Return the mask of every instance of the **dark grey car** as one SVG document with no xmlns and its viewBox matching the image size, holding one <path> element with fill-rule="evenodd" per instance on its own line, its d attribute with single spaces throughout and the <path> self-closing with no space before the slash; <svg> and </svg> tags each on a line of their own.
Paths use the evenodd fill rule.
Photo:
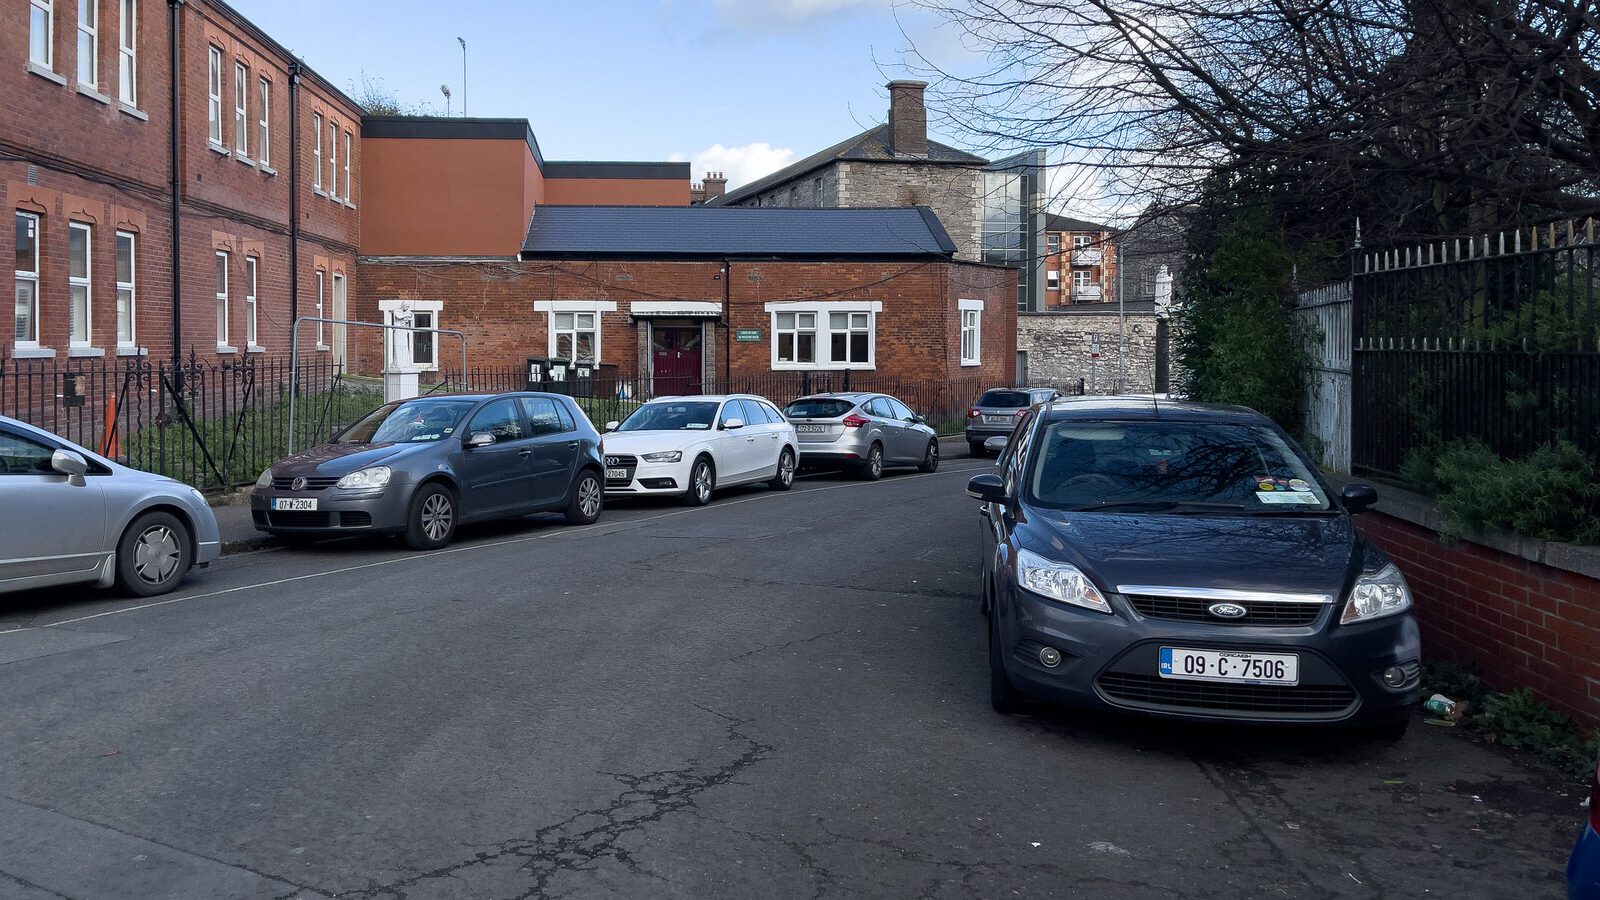
<svg viewBox="0 0 1600 900">
<path fill-rule="evenodd" d="M 434 549 L 448 544 L 458 524 L 561 510 L 573 524 L 592 524 L 602 512 L 604 490 L 600 435 L 570 397 L 555 394 L 513 393 L 493 395 L 423 397 L 385 404 L 329 442 L 276 463 L 261 475 L 250 498 L 256 528 L 277 535 L 335 536 L 362 533 L 398 533 L 415 549 Z"/>
<path fill-rule="evenodd" d="M 1010 435 L 1022 413 L 1036 404 L 1048 402 L 1063 397 L 1062 392 L 1053 388 L 996 388 L 985 391 L 967 412 L 965 433 L 972 455 L 981 456 L 985 453 L 984 442 L 992 437 Z"/>
</svg>

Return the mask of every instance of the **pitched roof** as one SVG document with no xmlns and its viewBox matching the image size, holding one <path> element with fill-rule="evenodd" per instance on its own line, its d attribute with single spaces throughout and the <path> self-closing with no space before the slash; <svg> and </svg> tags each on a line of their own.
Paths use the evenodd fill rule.
<svg viewBox="0 0 1600 900">
<path fill-rule="evenodd" d="M 890 126 L 886 123 L 863 132 L 805 158 L 772 174 L 728 192 L 706 205 L 724 206 L 743 200 L 837 160 L 890 162 L 897 161 L 959 165 L 987 165 L 988 159 L 933 141 L 929 140 L 927 158 L 898 156 L 891 149 Z"/>
<path fill-rule="evenodd" d="M 530 258 L 650 258 L 713 259 L 723 257 L 877 258 L 950 258 L 956 248 L 932 211 L 925 207 L 822 209 L 759 207 L 642 207 L 545 205 L 537 207 L 530 220 L 521 253 Z"/>
<path fill-rule="evenodd" d="M 1116 230 L 1109 226 L 1075 218 L 1051 213 L 1047 213 L 1044 231 L 1050 232 L 1090 232 L 1111 231 Z"/>
</svg>

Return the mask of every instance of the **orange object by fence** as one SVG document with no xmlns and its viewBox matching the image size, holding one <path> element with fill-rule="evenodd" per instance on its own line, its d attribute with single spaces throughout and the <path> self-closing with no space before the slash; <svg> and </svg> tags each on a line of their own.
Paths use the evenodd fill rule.
<svg viewBox="0 0 1600 900">
<path fill-rule="evenodd" d="M 116 431 L 117 406 L 115 397 L 107 399 L 105 406 L 105 428 L 99 451 L 102 456 L 114 459 L 120 456 L 120 441 Z"/>
</svg>

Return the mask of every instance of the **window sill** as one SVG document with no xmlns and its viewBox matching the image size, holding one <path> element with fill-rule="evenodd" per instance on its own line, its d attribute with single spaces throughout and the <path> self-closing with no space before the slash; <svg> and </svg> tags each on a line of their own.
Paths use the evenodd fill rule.
<svg viewBox="0 0 1600 900">
<path fill-rule="evenodd" d="M 328 345 L 324 344 L 316 344 L 315 350 L 319 352 L 330 352 L 332 348 Z"/>
<path fill-rule="evenodd" d="M 223 344 L 218 344 L 215 351 L 219 354 L 237 354 L 239 350 L 235 347 Z"/>
<path fill-rule="evenodd" d="M 845 370 L 856 371 L 870 371 L 876 368 L 874 363 L 813 364 L 807 363 L 773 362 L 769 365 L 773 371 L 841 371 Z"/>
<path fill-rule="evenodd" d="M 55 350 L 51 348 L 29 347 L 14 347 L 11 356 L 15 359 L 46 359 L 55 358 L 57 354 Z"/>
<path fill-rule="evenodd" d="M 258 166 L 261 172 L 269 176 L 275 176 L 279 173 L 275 169 L 264 163 Z"/>
<path fill-rule="evenodd" d="M 969 360 L 963 359 L 960 364 L 963 367 L 977 367 L 982 365 L 981 361 L 977 360 Z"/>
<path fill-rule="evenodd" d="M 101 357 L 105 356 L 105 349 L 88 346 L 71 346 L 68 351 L 68 357 Z"/>
<path fill-rule="evenodd" d="M 317 196 L 322 197 L 326 197 L 329 195 L 319 187 L 314 187 L 312 192 Z"/>
<path fill-rule="evenodd" d="M 28 71 L 33 74 L 66 87 L 68 83 L 65 77 L 58 74 L 52 70 L 37 63 L 30 61 L 28 64 Z"/>
<path fill-rule="evenodd" d="M 262 354 L 267 352 L 265 347 L 254 345 L 249 345 L 246 349 L 246 354 Z"/>
<path fill-rule="evenodd" d="M 111 98 L 101 93 L 93 87 L 92 87 L 80 83 L 75 86 L 77 93 L 102 104 L 109 106 L 112 102 Z"/>
<path fill-rule="evenodd" d="M 133 118 L 147 122 L 150 116 L 145 112 L 120 100 L 118 105 L 121 112 Z"/>
<path fill-rule="evenodd" d="M 211 151 L 225 157 L 232 155 L 231 152 L 220 144 L 208 141 L 207 146 Z"/>
<path fill-rule="evenodd" d="M 242 164 L 253 167 L 257 164 L 252 159 L 246 155 L 236 153 L 235 158 Z"/>
<path fill-rule="evenodd" d="M 345 200 L 343 204 L 346 207 L 351 210 L 356 210 L 356 205 L 348 200 Z"/>
<path fill-rule="evenodd" d="M 130 345 L 119 345 L 116 350 L 116 355 L 120 357 L 140 357 L 147 356 L 148 352 L 147 348 Z"/>
</svg>

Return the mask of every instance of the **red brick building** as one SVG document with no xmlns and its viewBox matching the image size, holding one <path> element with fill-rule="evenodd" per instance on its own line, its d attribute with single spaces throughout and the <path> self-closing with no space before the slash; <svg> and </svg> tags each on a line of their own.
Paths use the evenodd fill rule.
<svg viewBox="0 0 1600 900">
<path fill-rule="evenodd" d="M 1107 226 L 1056 214 L 1047 214 L 1045 218 L 1045 311 L 1076 304 L 1117 302 L 1116 237 L 1114 230 Z"/>
</svg>

